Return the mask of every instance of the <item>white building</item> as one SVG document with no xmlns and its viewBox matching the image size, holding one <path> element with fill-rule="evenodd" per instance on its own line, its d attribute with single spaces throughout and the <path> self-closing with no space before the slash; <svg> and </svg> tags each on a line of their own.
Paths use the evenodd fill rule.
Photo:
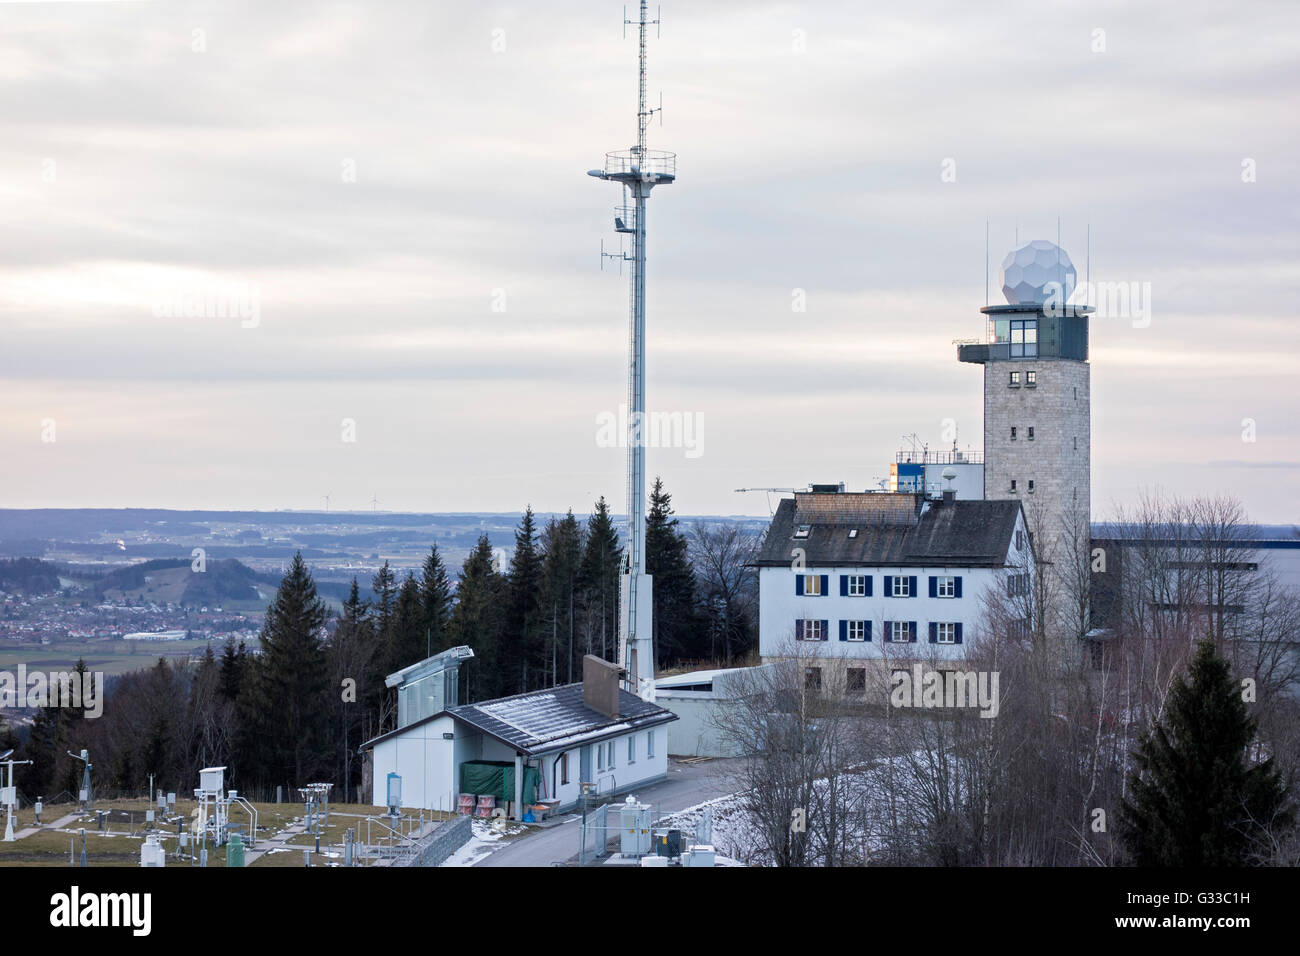
<svg viewBox="0 0 1300 956">
<path fill-rule="evenodd" d="M 401 782 L 401 806 L 455 811 L 463 793 L 491 796 L 516 819 L 522 818 L 527 806 L 542 803 L 554 811 L 574 807 L 585 783 L 601 795 L 616 794 L 666 778 L 668 743 L 664 725 L 677 719 L 674 714 L 617 687 L 621 668 L 594 657 L 584 659 L 584 681 L 526 694 L 458 706 L 454 702 L 455 677 L 442 677 L 454 667 L 437 656 L 389 677 L 399 682 L 399 728 L 363 744 L 371 759 L 372 804 L 386 804 L 388 774 L 397 774 Z M 403 701 L 403 686 L 413 687 L 428 684 L 440 699 L 432 704 Z"/>
<path fill-rule="evenodd" d="M 804 491 L 780 502 L 758 557 L 760 591 L 760 655 L 766 660 L 787 656 L 793 640 L 818 656 L 870 660 L 961 656 L 964 642 L 982 622 L 983 597 L 992 588 L 1015 594 L 1028 594 L 1033 570 L 1032 547 L 1020 501 L 960 500 L 950 493 L 933 500 L 919 494 Z M 851 668 L 846 678 L 846 690 L 864 689 L 866 669 Z M 809 684 L 819 687 L 821 674 L 810 668 Z"/>
</svg>

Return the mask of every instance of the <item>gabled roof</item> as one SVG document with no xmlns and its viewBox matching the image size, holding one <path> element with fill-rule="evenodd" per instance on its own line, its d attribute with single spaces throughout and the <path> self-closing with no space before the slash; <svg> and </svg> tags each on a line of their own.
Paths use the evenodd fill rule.
<svg viewBox="0 0 1300 956">
<path fill-rule="evenodd" d="M 676 720 L 676 714 L 619 688 L 619 718 L 611 718 L 587 706 L 583 700 L 583 684 L 578 682 L 546 690 L 459 706 L 441 712 L 375 738 L 362 745 L 362 750 L 442 716 L 450 716 L 455 720 L 473 727 L 528 756 L 550 753 Z"/>
<path fill-rule="evenodd" d="M 1004 566 L 1022 505 L 1016 500 L 985 500 L 923 501 L 916 494 L 803 495 L 781 500 L 754 564 L 761 567 L 791 567 L 796 547 L 803 550 L 805 566 Z M 838 507 L 823 499 L 841 498 Z M 806 534 L 795 536 L 806 525 Z"/>
<path fill-rule="evenodd" d="M 675 720 L 676 715 L 625 690 L 619 688 L 619 717 L 611 718 L 587 706 L 583 700 L 583 684 L 578 682 L 543 691 L 460 706 L 449 711 L 453 717 L 477 728 L 519 751 L 529 755 L 550 752 L 625 732 Z"/>
</svg>

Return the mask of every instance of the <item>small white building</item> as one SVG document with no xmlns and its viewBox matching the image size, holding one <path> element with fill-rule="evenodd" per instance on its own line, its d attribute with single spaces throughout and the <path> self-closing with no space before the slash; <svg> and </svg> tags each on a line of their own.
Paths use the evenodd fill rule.
<svg viewBox="0 0 1300 956">
<path fill-rule="evenodd" d="M 656 702 L 674 713 L 679 719 L 667 728 L 669 753 L 681 756 L 731 757 L 741 754 L 740 746 L 724 732 L 722 717 L 726 709 L 735 706 L 736 701 L 762 684 L 760 675 L 776 666 L 769 663 L 750 667 L 702 670 L 658 678 L 656 682 Z"/>
<path fill-rule="evenodd" d="M 450 811 L 459 808 L 461 794 L 490 795 L 516 819 L 522 818 L 527 806 L 543 803 L 555 812 L 576 806 L 584 783 L 601 795 L 621 793 L 666 778 L 668 742 L 664 725 L 677 719 L 674 714 L 618 687 L 619 667 L 589 655 L 584 661 L 584 681 L 545 690 L 458 706 L 454 702 L 455 677 L 443 677 L 452 665 L 440 668 L 437 656 L 389 677 L 399 681 L 399 728 L 363 744 L 371 759 L 372 804 L 386 803 L 388 774 L 396 773 L 401 781 L 402 806 Z M 442 702 L 403 705 L 403 687 L 419 683 L 435 685 Z"/>
<path fill-rule="evenodd" d="M 940 657 L 959 658 L 965 641 L 982 621 L 984 596 L 994 587 L 1012 595 L 1029 593 L 1033 570 L 1032 547 L 1020 501 L 962 500 L 949 493 L 933 499 L 921 494 L 824 491 L 802 492 L 780 502 L 757 559 L 760 589 L 760 653 L 764 660 L 784 657 L 793 640 L 819 656 L 869 660 Z M 846 690 L 864 689 L 865 670 L 851 668 L 846 680 Z M 820 687 L 820 675 L 813 666 L 807 676 L 811 686 Z"/>
</svg>

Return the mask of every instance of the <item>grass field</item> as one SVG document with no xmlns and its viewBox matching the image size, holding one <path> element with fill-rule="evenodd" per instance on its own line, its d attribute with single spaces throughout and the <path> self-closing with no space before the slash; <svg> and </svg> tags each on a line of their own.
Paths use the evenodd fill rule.
<svg viewBox="0 0 1300 956">
<path fill-rule="evenodd" d="M 87 866 L 138 866 L 143 835 L 141 828 L 147 800 L 98 801 L 94 809 L 110 811 L 104 833 L 97 829 L 97 813 L 85 813 L 59 830 L 47 829 L 11 843 L 0 842 L 0 867 L 21 866 L 67 866 L 80 860 L 81 843 L 79 830 L 84 828 Z M 368 805 L 348 804 L 330 807 L 330 824 L 322 829 L 321 853 L 311 853 L 313 867 L 342 863 L 341 846 L 346 828 L 355 826 L 359 841 L 366 838 L 365 816 L 381 814 L 382 809 Z M 265 848 L 268 838 L 285 829 L 305 814 L 302 804 L 258 804 L 258 850 Z M 303 849 L 315 846 L 315 837 L 305 833 L 290 838 L 288 848 L 260 856 L 250 866 L 303 867 Z M 186 857 L 178 857 L 179 838 L 175 823 L 161 823 L 156 831 L 166 852 L 168 867 L 192 865 Z M 46 827 L 76 809 L 72 803 L 45 808 L 42 816 Z M 34 826 L 34 812 L 29 806 L 15 814 L 15 832 Z M 208 867 L 225 867 L 227 847 L 208 847 Z M 188 824 L 196 802 L 177 800 L 176 811 Z M 232 822 L 248 825 L 248 818 L 243 808 L 232 809 Z M 383 829 L 377 825 L 371 825 L 372 838 L 379 843 Z M 133 826 L 127 822 L 127 814 L 137 821 Z"/>
<path fill-rule="evenodd" d="M 24 664 L 29 671 L 71 670 L 79 658 L 84 659 L 89 670 L 112 674 L 121 674 L 150 667 L 161 657 L 171 660 L 189 658 L 192 654 L 201 653 L 208 642 L 203 640 L 160 641 L 152 642 L 113 640 L 95 640 L 91 641 L 69 642 L 40 646 L 29 644 L 14 645 L 7 642 L 0 645 L 0 670 L 16 671 L 18 664 Z M 213 653 L 219 656 L 222 649 L 221 643 L 213 641 Z"/>
</svg>

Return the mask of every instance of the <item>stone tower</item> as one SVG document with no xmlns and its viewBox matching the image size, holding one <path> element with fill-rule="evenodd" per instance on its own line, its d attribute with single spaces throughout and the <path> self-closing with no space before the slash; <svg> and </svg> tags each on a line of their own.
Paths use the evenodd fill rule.
<svg viewBox="0 0 1300 956">
<path fill-rule="evenodd" d="M 1090 504 L 1090 369 L 1088 363 L 1088 307 L 1067 304 L 1076 284 L 1076 272 L 1066 252 L 1047 240 L 1034 240 L 1010 252 L 1002 264 L 1002 286 L 1008 304 L 983 307 L 988 322 L 986 343 L 959 345 L 959 360 L 984 366 L 985 499 L 1018 499 L 1023 501 L 1039 557 L 1061 566 L 1067 555 L 1056 552 L 1063 535 L 1083 523 L 1082 541 L 1086 547 Z"/>
</svg>

